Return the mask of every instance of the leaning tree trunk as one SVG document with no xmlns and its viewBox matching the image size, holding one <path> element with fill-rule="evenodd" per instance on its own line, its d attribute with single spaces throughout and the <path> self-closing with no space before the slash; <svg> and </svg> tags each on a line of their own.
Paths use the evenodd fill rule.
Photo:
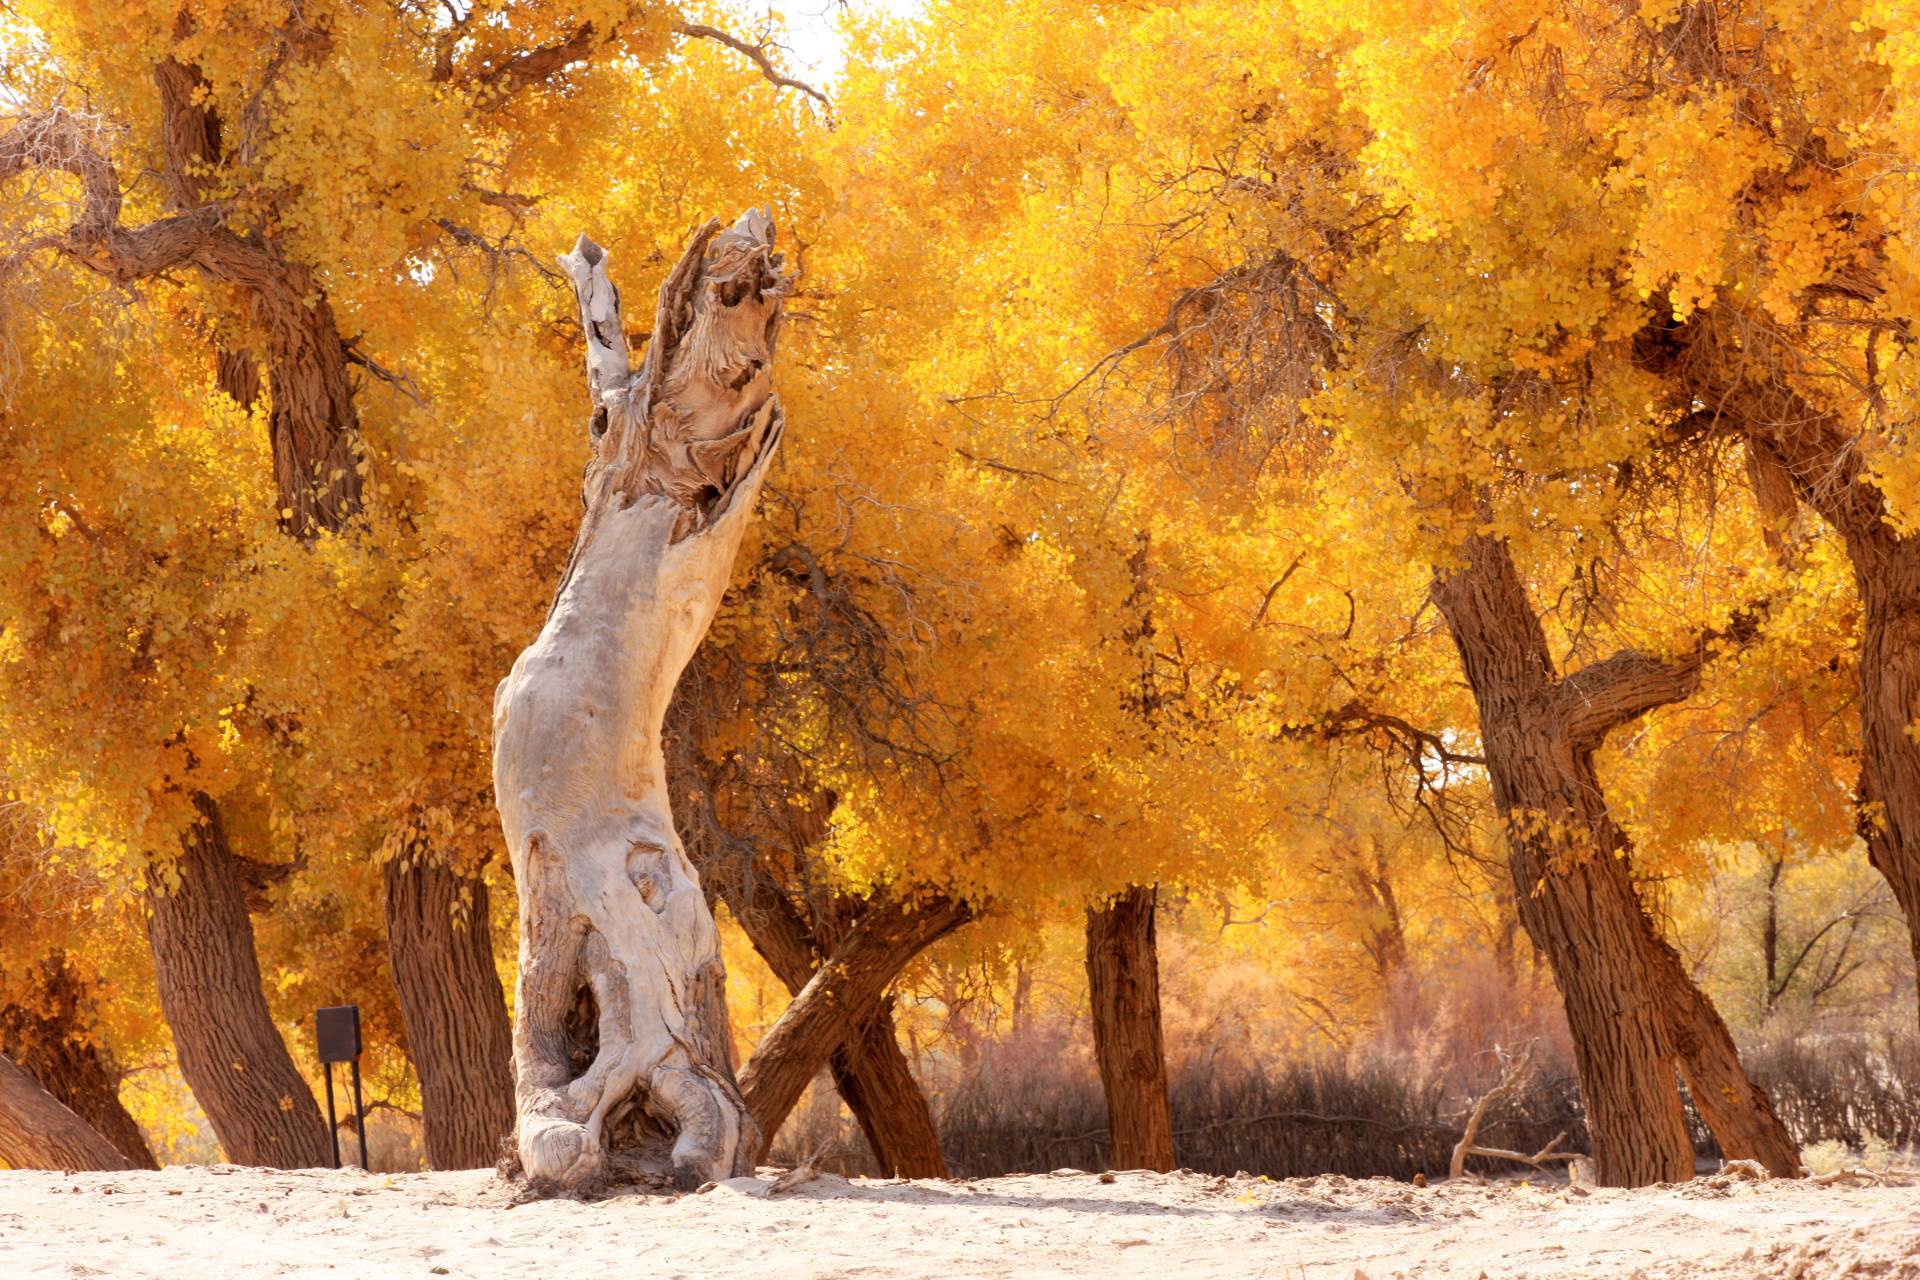
<svg viewBox="0 0 1920 1280">
<path fill-rule="evenodd" d="M 1653 708 L 1691 695 L 1697 685 L 1708 642 L 1671 661 L 1625 651 L 1563 680 L 1556 675 L 1536 616 L 1504 543 L 1484 535 L 1468 541 L 1465 566 L 1437 577 L 1432 591 L 1457 645 L 1477 706 L 1494 799 L 1505 820 L 1510 867 L 1520 919 L 1555 975 L 1568 1017 L 1599 1180 L 1605 1185 L 1628 1186 L 1690 1178 L 1694 1159 L 1675 1074 L 1685 1073 L 1701 1112 L 1729 1158 L 1755 1158 L 1783 1177 L 1799 1173 L 1797 1150 L 1763 1092 L 1747 1078 L 1726 1027 L 1647 916 L 1630 880 L 1627 839 L 1611 819 L 1592 757 L 1607 733 Z"/>
<path fill-rule="evenodd" d="M 764 1138 L 769 1144 L 809 1084 L 841 1046 L 857 1038 L 886 997 L 887 989 L 914 957 L 973 917 L 966 903 L 951 899 L 937 898 L 902 908 L 886 902 L 871 905 L 840 941 L 756 1047 L 741 1076 L 742 1091 Z"/>
<path fill-rule="evenodd" d="M 182 1074 L 208 1117 L 229 1160 L 237 1163 L 287 1168 L 324 1165 L 330 1161 L 328 1133 L 308 1085 L 291 1060 L 263 996 L 257 956 L 236 861 L 213 802 L 200 797 L 201 822 L 183 837 L 175 884 L 149 887 L 147 929 L 162 1010 L 172 1033 Z"/>
<path fill-rule="evenodd" d="M 667 1157 L 678 1181 L 695 1183 L 749 1171 L 761 1141 L 733 1075 L 721 956 L 714 921 L 672 823 L 661 743 L 661 725 L 676 682 L 719 606 L 752 507 L 782 433 L 783 418 L 770 381 L 774 343 L 790 281 L 773 250 L 771 220 L 752 211 L 725 233 L 709 221 L 664 282 L 645 363 L 633 373 L 605 252 L 584 237 L 561 261 L 575 288 L 587 341 L 593 449 L 584 484 L 585 511 L 570 562 L 540 637 L 521 655 L 495 697 L 494 786 L 520 896 L 521 945 L 514 1044 L 518 1151 L 527 1176 L 576 1186 L 613 1170 L 659 1166 L 661 1131 L 675 1132 Z"/>
<path fill-rule="evenodd" d="M 133 1168 L 152 1169 L 158 1167 L 141 1130 L 121 1102 L 118 1090 L 121 1074 L 94 1034 L 94 995 L 85 980 L 68 964 L 64 955 L 55 954 L 37 966 L 27 979 L 35 986 L 32 1004 L 0 1004 L 0 1051 L 31 1075 L 53 1096 L 111 1144 Z"/>
<path fill-rule="evenodd" d="M 0 1167 L 19 1169 L 44 1169 L 116 1171 L 134 1167 L 111 1144 L 45 1089 L 28 1072 L 0 1054 Z"/>
<path fill-rule="evenodd" d="M 483 880 L 454 871 L 417 847 L 390 858 L 385 867 L 385 908 L 391 960 L 411 1057 L 421 1082 L 424 1125 L 430 1165 L 435 1169 L 465 1169 L 493 1166 L 514 1124 L 511 1030 L 491 944 L 487 888 Z"/>
<path fill-rule="evenodd" d="M 1915 963 L 1920 967 L 1920 740 L 1909 730 L 1920 717 L 1920 534 L 1898 528 L 1861 443 L 1860 427 L 1800 390 L 1823 379 L 1798 380 L 1809 361 L 1769 316 L 1723 304 L 1682 324 L 1651 328 L 1640 336 L 1638 357 L 1652 372 L 1680 375 L 1690 401 L 1702 403 L 1744 438 L 1762 506 L 1777 526 L 1790 523 L 1787 495 L 1767 492 L 1783 481 L 1797 500 L 1816 511 L 1839 535 L 1847 551 L 1863 611 L 1857 661 L 1862 744 L 1857 823 L 1873 866 L 1885 877 L 1906 922 Z"/>
<path fill-rule="evenodd" d="M 1085 964 L 1088 976 L 1095 1050 L 1108 1109 L 1111 1166 L 1116 1169 L 1148 1169 L 1166 1173 L 1174 1168 L 1174 1149 L 1162 1028 L 1156 932 L 1156 888 L 1135 886 L 1105 903 L 1087 908 Z"/>
<path fill-rule="evenodd" d="M 689 695 L 688 682 L 699 674 L 689 669 L 669 710 L 667 725 L 669 771 L 683 823 L 682 833 L 710 902 L 724 901 L 757 953 L 793 997 L 798 997 L 856 924 L 870 911 L 896 909 L 883 899 L 860 900 L 829 893 L 818 909 L 803 908 L 791 883 L 760 854 L 762 840 L 794 851 L 795 860 L 824 835 L 831 799 L 806 809 L 807 820 L 787 825 L 776 835 L 755 832 L 745 840 L 722 828 L 713 763 L 701 720 L 705 713 Z M 850 1031 L 828 1060 L 835 1088 L 860 1127 L 883 1177 L 945 1178 L 946 1165 L 927 1099 L 899 1046 L 894 1025 L 892 996 L 882 993 L 863 1020 L 859 1009 L 832 1007 L 851 1016 Z M 763 1126 L 763 1138 L 770 1146 L 777 1133 Z"/>
<path fill-rule="evenodd" d="M 828 1064 L 836 1088 L 860 1126 L 883 1176 L 902 1178 L 946 1178 L 948 1171 L 928 1102 L 898 1042 L 893 1001 L 890 995 L 833 1053 Z"/>
<path fill-rule="evenodd" d="M 941 1178 L 948 1174 L 927 1100 L 897 1042 L 891 996 L 882 995 L 863 1019 L 858 1009 L 847 1009 L 854 1026 L 839 1046 L 832 1051 L 828 1064 L 836 1089 L 861 1128 L 882 1177 Z M 717 878 L 723 899 L 756 951 L 793 997 L 798 997 L 820 969 L 820 955 L 831 961 L 835 940 L 820 937 L 791 900 L 777 889 L 749 887 L 741 874 L 728 874 L 729 863 L 706 872 L 710 887 Z M 856 922 L 869 910 L 892 910 L 891 905 L 869 903 L 850 913 Z M 763 1127 L 763 1136 L 770 1145 L 777 1133 Z"/>
</svg>

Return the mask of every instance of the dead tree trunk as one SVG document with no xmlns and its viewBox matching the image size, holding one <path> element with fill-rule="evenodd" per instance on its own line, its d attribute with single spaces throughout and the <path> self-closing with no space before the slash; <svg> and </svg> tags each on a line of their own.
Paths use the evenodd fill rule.
<svg viewBox="0 0 1920 1280">
<path fill-rule="evenodd" d="M 495 697 L 494 786 L 520 895 L 521 945 L 514 1047 L 518 1150 L 528 1177 L 579 1185 L 630 1159 L 646 1164 L 660 1129 L 677 1131 L 668 1158 L 679 1180 L 695 1182 L 748 1171 L 761 1143 L 733 1075 L 720 951 L 713 918 L 672 823 L 661 743 L 661 724 L 676 682 L 717 610 L 753 505 L 781 435 L 784 420 L 770 382 L 774 343 L 790 281 L 772 248 L 773 227 L 763 214 L 750 213 L 724 233 L 714 221 L 700 229 L 663 285 L 645 363 L 633 372 L 605 252 L 584 237 L 560 262 L 575 285 L 588 349 L 592 452 L 584 484 L 585 511 L 569 565 L 540 636 L 520 657 Z M 577 1004 L 593 1017 L 569 1020 Z"/>
<path fill-rule="evenodd" d="M 19 1169 L 44 1169 L 118 1171 L 133 1167 L 110 1143 L 45 1089 L 27 1072 L 5 1056 L 0 1054 L 0 1167 Z"/>
<path fill-rule="evenodd" d="M 1783 1177 L 1799 1173 L 1797 1149 L 1763 1093 L 1747 1079 L 1726 1027 L 1647 916 L 1630 881 L 1627 838 L 1611 820 L 1592 758 L 1606 734 L 1656 707 L 1691 696 L 1706 657 L 1708 641 L 1669 661 L 1625 651 L 1562 680 L 1554 669 L 1540 625 L 1503 541 L 1476 536 L 1463 550 L 1465 566 L 1437 577 L 1432 593 L 1449 626 L 1476 700 L 1494 798 L 1506 822 L 1509 861 L 1521 921 L 1553 970 L 1568 1014 L 1599 1182 L 1627 1186 L 1690 1178 L 1694 1160 L 1674 1073 L 1685 1072 L 1700 1110 L 1730 1159 L 1755 1158 Z"/>
<path fill-rule="evenodd" d="M 330 1161 L 327 1131 L 308 1085 L 293 1064 L 266 1003 L 238 867 L 214 804 L 200 797 L 201 822 L 183 837 L 180 855 L 171 864 L 178 882 L 150 885 L 147 898 L 147 929 L 162 1010 L 172 1033 L 182 1074 L 208 1117 L 229 1160 L 236 1163 L 288 1168 L 323 1165 Z"/>
<path fill-rule="evenodd" d="M 140 1129 L 120 1100 L 118 1089 L 121 1074 L 94 1033 L 93 999 L 89 985 L 58 953 L 37 966 L 26 979 L 35 987 L 31 1004 L 0 1004 L 0 1051 L 35 1078 L 50 1094 L 111 1144 L 132 1168 L 153 1169 L 158 1167 Z"/>
<path fill-rule="evenodd" d="M 757 1046 L 741 1076 L 742 1091 L 767 1143 L 775 1135 L 808 1085 L 841 1046 L 856 1038 L 885 1000 L 887 988 L 915 956 L 972 918 L 964 902 L 940 898 L 901 909 L 882 903 L 868 908 L 817 970 Z"/>
<path fill-rule="evenodd" d="M 1114 1169 L 1148 1169 L 1166 1173 L 1174 1168 L 1174 1151 L 1159 994 L 1156 922 L 1157 889 L 1135 886 L 1104 904 L 1087 908 L 1085 965 L 1088 975 L 1095 1051 L 1108 1109 L 1111 1165 Z"/>
<path fill-rule="evenodd" d="M 388 860 L 385 870 L 385 910 L 391 960 L 411 1057 L 421 1082 L 424 1125 L 431 1168 L 466 1169 L 493 1166 L 514 1122 L 511 1030 L 492 950 L 485 881 L 456 872 L 417 848 Z"/>
</svg>

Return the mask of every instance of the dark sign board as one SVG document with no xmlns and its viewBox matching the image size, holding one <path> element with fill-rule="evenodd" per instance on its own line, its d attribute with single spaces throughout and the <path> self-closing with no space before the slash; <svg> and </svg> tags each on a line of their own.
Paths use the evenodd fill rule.
<svg viewBox="0 0 1920 1280">
<path fill-rule="evenodd" d="M 320 1061 L 324 1063 L 351 1062 L 362 1053 L 360 1020 L 358 1007 L 349 1005 L 319 1009 L 316 1016 L 316 1031 Z"/>
</svg>

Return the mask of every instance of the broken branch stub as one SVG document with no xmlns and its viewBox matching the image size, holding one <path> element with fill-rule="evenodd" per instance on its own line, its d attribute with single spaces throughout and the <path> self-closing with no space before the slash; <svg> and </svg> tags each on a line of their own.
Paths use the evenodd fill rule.
<svg viewBox="0 0 1920 1280">
<path fill-rule="evenodd" d="M 494 727 L 495 792 L 520 894 L 521 943 L 514 1042 L 517 1152 L 527 1177 L 576 1187 L 614 1173 L 668 1172 L 693 1185 L 745 1172 L 760 1143 L 734 1077 L 717 931 L 670 814 L 660 729 L 674 686 L 717 609 L 784 421 L 771 381 L 771 361 L 791 277 L 782 269 L 769 216 L 752 210 L 726 231 L 713 221 L 699 229 L 662 287 L 653 337 L 640 370 L 632 370 L 606 252 L 584 236 L 560 261 L 580 304 L 593 418 L 580 531 L 546 624 L 496 692 Z"/>
</svg>

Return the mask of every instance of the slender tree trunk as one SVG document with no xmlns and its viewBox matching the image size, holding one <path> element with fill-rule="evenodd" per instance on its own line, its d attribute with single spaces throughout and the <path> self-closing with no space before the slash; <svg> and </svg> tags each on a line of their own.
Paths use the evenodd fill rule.
<svg viewBox="0 0 1920 1280">
<path fill-rule="evenodd" d="M 761 1132 L 769 1143 L 813 1079 L 849 1039 L 877 1034 L 868 1029 L 891 983 L 916 955 L 972 918 L 966 904 L 947 899 L 938 899 L 899 910 L 878 903 L 866 910 L 761 1041 L 741 1074 L 741 1088 Z M 915 1145 L 913 1159 L 922 1160 L 927 1133 Z M 883 1089 L 895 1089 L 882 1079 L 871 1082 Z M 890 1014 L 885 1031 L 892 1033 Z"/>
<path fill-rule="evenodd" d="M 1104 904 L 1087 908 L 1085 961 L 1089 984 L 1095 1051 L 1107 1104 L 1112 1168 L 1172 1171 L 1175 1159 L 1161 1016 L 1156 931 L 1156 888 L 1135 886 Z"/>
<path fill-rule="evenodd" d="M 1685 1071 L 1698 1105 L 1729 1158 L 1757 1158 L 1778 1175 L 1798 1173 L 1797 1151 L 1763 1093 L 1747 1080 L 1724 1024 L 1649 919 L 1630 881 L 1627 842 L 1608 812 L 1592 757 L 1607 732 L 1658 706 L 1691 695 L 1706 647 L 1669 663 L 1626 652 L 1562 681 L 1554 671 L 1543 634 L 1505 544 L 1479 536 L 1466 545 L 1467 565 L 1437 578 L 1433 594 L 1451 630 L 1477 703 L 1494 798 L 1506 822 L 1509 860 L 1520 919 L 1553 971 L 1566 1007 L 1599 1178 L 1604 1185 L 1628 1186 L 1690 1178 L 1694 1161 L 1674 1074 Z"/>
<path fill-rule="evenodd" d="M 419 849 L 391 858 L 385 866 L 385 911 L 393 970 L 411 1056 L 421 1082 L 426 1139 L 430 1163 L 434 1169 L 467 1169 L 493 1166 L 514 1126 L 511 1030 L 491 945 L 487 889 L 483 880 L 457 873 Z"/>
<path fill-rule="evenodd" d="M 115 1147 L 130 1167 L 148 1169 L 158 1167 L 141 1131 L 120 1100 L 118 1089 L 120 1075 L 106 1049 L 95 1039 L 92 993 L 62 955 L 44 961 L 31 976 L 37 988 L 32 1006 L 13 1004 L 0 1006 L 0 1053 L 10 1058 L 59 1101 Z"/>
<path fill-rule="evenodd" d="M 133 1167 L 113 1145 L 45 1089 L 27 1072 L 5 1056 L 0 1054 L 0 1165 L 8 1168 L 117 1171 Z"/>
<path fill-rule="evenodd" d="M 681 1183 L 694 1183 L 749 1172 L 762 1143 L 733 1075 L 719 940 L 708 904 L 672 823 L 661 738 L 662 723 L 677 681 L 716 612 L 784 423 L 771 383 L 773 348 L 790 279 L 780 268 L 766 215 L 750 212 L 728 232 L 712 221 L 699 230 L 664 284 L 644 365 L 633 372 L 605 252 L 584 237 L 562 260 L 580 304 L 593 414 L 581 529 L 546 624 L 497 691 L 494 724 L 495 791 L 520 897 L 521 945 L 514 1042 L 518 1152 L 528 1177 L 576 1186 L 628 1168 L 670 1169 Z"/>
<path fill-rule="evenodd" d="M 171 864 L 178 883 L 149 887 L 147 929 L 162 1009 L 173 1036 L 182 1072 L 230 1160 L 237 1163 L 287 1168 L 323 1165 L 330 1161 L 327 1132 L 309 1087 L 291 1060 L 263 996 L 252 931 L 234 858 L 214 804 L 202 796 L 198 802 L 203 821 L 183 838 L 180 856 Z"/>
</svg>

